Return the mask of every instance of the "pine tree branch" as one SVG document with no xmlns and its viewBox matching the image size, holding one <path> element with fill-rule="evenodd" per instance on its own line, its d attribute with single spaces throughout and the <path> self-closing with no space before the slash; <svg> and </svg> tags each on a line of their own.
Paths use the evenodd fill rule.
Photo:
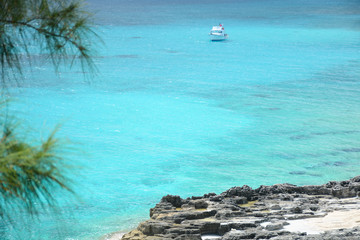
<svg viewBox="0 0 360 240">
<path fill-rule="evenodd" d="M 46 36 L 51 36 L 57 38 L 63 39 L 67 42 L 69 42 L 74 46 L 75 46 L 82 54 L 84 50 L 87 50 L 84 47 L 66 35 L 70 35 L 72 33 L 70 32 L 65 35 L 58 34 L 53 32 L 51 32 L 45 29 L 37 27 L 27 22 L 25 22 L 6 20 L 0 19 L 0 22 L 4 22 L 3 23 L 12 25 L 16 26 L 18 25 L 27 27 L 37 31 L 37 32 Z M 34 19 L 30 21 L 34 21 L 36 19 Z"/>
</svg>

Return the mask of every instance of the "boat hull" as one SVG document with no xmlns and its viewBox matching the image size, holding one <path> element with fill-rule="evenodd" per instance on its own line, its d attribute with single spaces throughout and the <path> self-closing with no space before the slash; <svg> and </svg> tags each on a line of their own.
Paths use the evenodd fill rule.
<svg viewBox="0 0 360 240">
<path fill-rule="evenodd" d="M 210 40 L 213 41 L 222 41 L 227 39 L 227 34 L 225 35 L 216 35 L 210 34 Z"/>
</svg>

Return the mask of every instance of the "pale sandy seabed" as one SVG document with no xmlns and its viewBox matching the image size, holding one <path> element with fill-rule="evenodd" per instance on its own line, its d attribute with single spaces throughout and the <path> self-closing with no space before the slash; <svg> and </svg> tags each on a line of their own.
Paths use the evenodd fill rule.
<svg viewBox="0 0 360 240">
<path fill-rule="evenodd" d="M 108 234 L 107 235 L 99 239 L 102 240 L 118 240 L 122 238 L 122 236 L 126 233 L 124 232 L 116 232 Z"/>
</svg>

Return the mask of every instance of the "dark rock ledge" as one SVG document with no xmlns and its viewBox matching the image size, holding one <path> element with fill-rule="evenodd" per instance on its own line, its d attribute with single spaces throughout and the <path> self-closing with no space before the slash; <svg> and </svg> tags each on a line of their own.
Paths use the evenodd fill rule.
<svg viewBox="0 0 360 240">
<path fill-rule="evenodd" d="M 150 210 L 150 219 L 139 224 L 138 228 L 124 235 L 123 240 L 132 240 L 143 239 L 147 240 L 174 239 L 192 240 L 211 239 L 233 240 L 240 239 L 335 239 L 360 239 L 360 224 L 346 228 L 332 227 L 326 228 L 327 231 L 320 231 L 315 234 L 307 231 L 291 231 L 286 228 L 298 219 L 322 218 L 332 212 L 358 210 L 360 209 L 360 199 L 356 198 L 360 195 L 360 175 L 347 181 L 331 181 L 324 185 L 308 186 L 299 186 L 288 184 L 278 184 L 271 186 L 261 186 L 257 189 L 253 189 L 246 185 L 242 187 L 234 187 L 220 194 L 210 193 L 203 196 L 183 199 L 178 196 L 166 195 L 156 206 Z"/>
</svg>

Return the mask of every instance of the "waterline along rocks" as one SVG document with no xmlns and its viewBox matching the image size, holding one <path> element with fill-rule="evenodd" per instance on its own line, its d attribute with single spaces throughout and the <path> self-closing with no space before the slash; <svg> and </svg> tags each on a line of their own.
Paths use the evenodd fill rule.
<svg viewBox="0 0 360 240">
<path fill-rule="evenodd" d="M 360 192 L 360 175 L 346 181 L 332 181 L 323 185 L 305 186 L 298 186 L 290 184 L 278 184 L 271 186 L 264 186 L 254 189 L 246 185 L 242 187 L 234 187 L 220 194 L 210 193 L 202 196 L 183 199 L 178 196 L 166 195 L 156 206 L 150 210 L 150 219 L 139 224 L 138 228 L 124 235 L 122 240 L 130 240 L 143 239 L 147 240 L 176 239 L 192 240 L 211 239 L 233 240 L 240 239 L 353 239 L 360 239 L 360 200 L 358 196 Z"/>
</svg>

